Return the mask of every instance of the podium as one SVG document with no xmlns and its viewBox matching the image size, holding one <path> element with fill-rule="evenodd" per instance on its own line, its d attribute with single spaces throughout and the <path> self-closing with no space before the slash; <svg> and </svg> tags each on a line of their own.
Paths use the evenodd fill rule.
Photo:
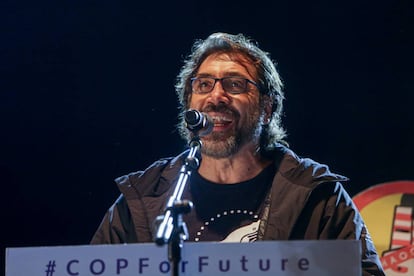
<svg viewBox="0 0 414 276">
<path fill-rule="evenodd" d="M 361 275 L 361 265 L 360 261 L 361 251 L 359 241 L 337 240 L 326 240 L 324 241 L 259 241 L 252 243 L 226 243 L 212 242 L 196 243 L 188 242 L 184 243 L 179 270 L 180 275 L 224 275 L 228 276 L 251 275 L 283 275 L 287 276 L 296 275 L 318 276 L 329 275 L 344 276 Z M 96 245 L 37 247 L 6 248 L 6 276 L 36 275 L 41 276 L 70 276 L 119 275 L 123 276 L 140 275 L 171 275 L 171 267 L 167 257 L 167 246 L 160 247 L 151 243 L 146 244 Z"/>
</svg>

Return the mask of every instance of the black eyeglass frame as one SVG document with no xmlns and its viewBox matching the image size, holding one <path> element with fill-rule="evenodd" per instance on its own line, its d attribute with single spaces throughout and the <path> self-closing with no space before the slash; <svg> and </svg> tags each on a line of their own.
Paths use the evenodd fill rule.
<svg viewBox="0 0 414 276">
<path fill-rule="evenodd" d="M 246 78 L 238 76 L 230 76 L 221 78 L 217 78 L 211 77 L 205 76 L 207 77 L 194 77 L 189 80 L 191 80 L 192 92 L 196 94 L 207 94 L 212 92 L 217 82 L 220 81 L 223 88 L 227 93 L 234 94 L 242 94 L 248 92 L 248 83 L 250 83 L 257 87 L 259 90 L 259 85 L 255 82 Z M 244 92 L 233 92 L 229 89 L 226 89 L 226 85 L 223 85 L 223 80 L 228 80 L 226 79 L 231 79 L 244 80 L 245 82 Z M 207 79 L 214 80 L 214 82 L 210 90 L 206 92 L 196 92 L 193 85 L 194 81 L 198 80 L 200 79 Z"/>
</svg>

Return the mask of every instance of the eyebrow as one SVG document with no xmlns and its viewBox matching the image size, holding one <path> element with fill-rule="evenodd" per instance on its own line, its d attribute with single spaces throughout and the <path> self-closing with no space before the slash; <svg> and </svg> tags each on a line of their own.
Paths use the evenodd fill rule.
<svg viewBox="0 0 414 276">
<path fill-rule="evenodd" d="M 223 77 L 236 77 L 247 78 L 247 79 L 251 76 L 246 76 L 238 72 L 227 72 L 223 74 Z M 216 76 L 212 74 L 206 73 L 200 73 L 202 74 L 197 74 L 196 77 L 207 77 L 216 78 Z"/>
</svg>

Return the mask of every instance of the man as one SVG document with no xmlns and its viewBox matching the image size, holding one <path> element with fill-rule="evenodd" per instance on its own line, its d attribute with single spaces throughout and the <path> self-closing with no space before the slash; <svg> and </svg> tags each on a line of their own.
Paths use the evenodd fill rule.
<svg viewBox="0 0 414 276">
<path fill-rule="evenodd" d="M 307 159 L 298 158 L 288 147 L 284 140 L 286 135 L 281 123 L 283 99 L 282 84 L 274 64 L 266 53 L 244 36 L 216 33 L 196 42 L 178 77 L 176 89 L 181 107 L 180 133 L 188 142 L 194 135 L 186 129 L 183 114 L 189 109 L 195 109 L 208 115 L 214 122 L 212 133 L 202 137 L 201 163 L 197 171 L 191 174 L 190 183 L 184 191 L 183 198 L 192 200 L 195 210 L 184 216 L 189 232 L 189 241 L 240 241 L 314 239 L 359 239 L 362 244 L 362 268 L 365 275 L 384 275 L 374 246 L 362 219 L 340 182 L 348 179 L 329 171 L 328 167 Z M 144 171 L 132 173 L 116 180 L 122 194 L 109 210 L 92 240 L 92 244 L 105 243 L 132 243 L 153 241 L 153 222 L 158 215 L 162 214 L 167 200 L 173 192 L 184 158 L 188 155 L 184 153 L 174 158 L 168 158 L 157 161 Z"/>
</svg>

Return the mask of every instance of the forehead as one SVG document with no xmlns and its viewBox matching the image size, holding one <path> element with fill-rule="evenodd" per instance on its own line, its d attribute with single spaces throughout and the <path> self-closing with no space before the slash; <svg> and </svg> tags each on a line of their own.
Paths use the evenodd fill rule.
<svg viewBox="0 0 414 276">
<path fill-rule="evenodd" d="M 197 74 L 208 74 L 217 75 L 229 73 L 237 73 L 248 76 L 255 79 L 257 75 L 257 71 L 252 60 L 251 60 L 244 55 L 239 53 L 216 53 L 208 56 L 201 64 L 198 70 Z"/>
</svg>

